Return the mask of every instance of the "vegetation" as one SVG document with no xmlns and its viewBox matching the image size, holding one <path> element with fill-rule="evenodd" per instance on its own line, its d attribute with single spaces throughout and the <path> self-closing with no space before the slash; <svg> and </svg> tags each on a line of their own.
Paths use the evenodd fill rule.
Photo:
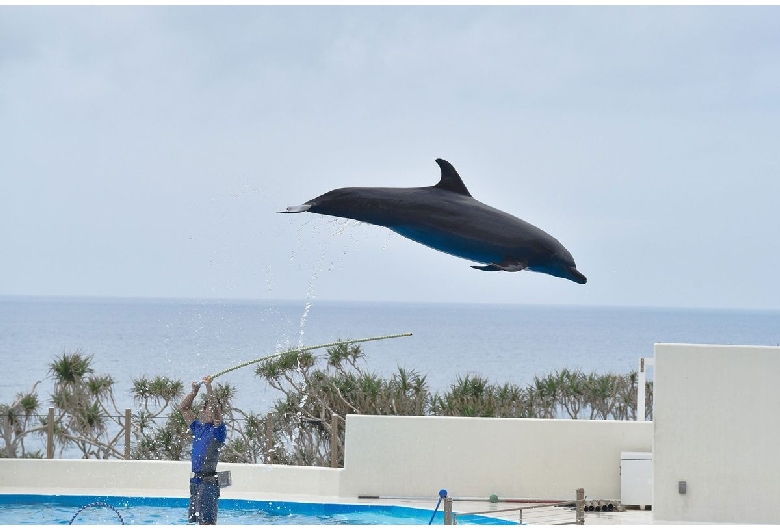
<svg viewBox="0 0 780 530">
<path fill-rule="evenodd" d="M 25 448 L 25 437 L 41 433 L 45 428 L 45 424 L 35 420 L 40 409 L 40 402 L 36 391 L 37 385 L 41 382 L 36 382 L 33 386 L 31 391 L 26 393 L 19 393 L 11 404 L 0 404 L 0 433 L 4 445 L 0 449 L 0 457 L 41 457 L 40 451 L 33 453 L 27 452 Z"/>
<path fill-rule="evenodd" d="M 598 374 L 564 369 L 541 377 L 535 376 L 531 385 L 524 387 L 512 384 L 496 385 L 479 376 L 459 377 L 447 392 L 433 395 L 431 413 L 435 415 L 454 416 L 545 418 L 637 420 L 637 372 L 620 375 L 610 373 Z M 646 388 L 646 403 L 652 403 L 652 382 Z"/>
<path fill-rule="evenodd" d="M 263 362 L 256 368 L 256 374 L 261 377 L 272 387 L 283 393 L 284 397 L 276 402 L 267 420 L 272 423 L 273 443 L 269 462 L 299 465 L 329 465 L 332 435 L 334 431 L 334 414 L 344 419 L 347 414 L 398 415 L 425 415 L 430 413 L 430 396 L 425 377 L 415 372 L 401 369 L 387 380 L 363 369 L 360 361 L 365 357 L 358 344 L 341 344 L 328 349 L 324 368 L 317 368 L 317 359 L 309 352 L 290 351 L 274 359 Z M 340 464 L 343 464 L 344 429 L 337 430 L 336 442 L 339 446 Z"/>
<path fill-rule="evenodd" d="M 343 465 L 344 419 L 347 414 L 394 415 L 427 415 L 518 418 L 552 418 L 636 420 L 637 372 L 626 374 L 591 374 L 565 369 L 534 378 L 530 385 L 495 384 L 478 375 L 459 376 L 446 392 L 430 392 L 425 375 L 399 367 L 396 373 L 385 379 L 365 369 L 363 351 L 358 344 L 341 344 L 328 349 L 324 357 L 292 350 L 258 364 L 255 374 L 281 394 L 270 411 L 263 416 L 234 407 L 235 387 L 217 383 L 214 389 L 222 405 L 229 438 L 222 452 L 221 461 L 330 466 L 331 442 L 336 444 Z M 91 357 L 79 351 L 64 354 L 49 365 L 49 374 L 54 383 L 50 403 L 55 407 L 54 430 L 59 456 L 67 448 L 75 448 L 83 458 L 124 458 L 125 420 L 114 399 L 114 381 L 110 376 L 94 374 Z M 131 418 L 132 459 L 184 460 L 190 457 L 191 434 L 177 406 L 184 394 L 184 382 L 163 377 L 133 379 L 131 393 L 137 407 Z M 40 416 L 42 405 L 34 384 L 30 392 L 18 394 L 12 404 L 0 404 L 0 457 L 41 457 L 40 451 L 29 453 L 25 447 L 25 437 L 45 434 L 47 420 Z M 648 410 L 652 410 L 652 382 L 645 387 Z M 205 396 L 201 395 L 194 408 L 203 408 Z"/>
</svg>

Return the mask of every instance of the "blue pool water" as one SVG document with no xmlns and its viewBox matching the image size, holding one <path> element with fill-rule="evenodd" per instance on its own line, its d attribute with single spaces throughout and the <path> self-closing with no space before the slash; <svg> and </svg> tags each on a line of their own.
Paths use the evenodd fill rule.
<svg viewBox="0 0 780 530">
<path fill-rule="evenodd" d="M 187 498 L 154 498 L 138 497 L 7 494 L 0 495 L 1 523 L 15 525 L 67 524 L 73 520 L 72 524 L 106 525 L 123 523 L 129 525 L 173 525 L 186 524 Z M 284 501 L 268 501 L 220 499 L 218 523 L 237 525 L 274 525 L 278 524 L 311 525 L 334 524 L 359 525 L 427 525 L 434 511 L 419 508 L 379 505 L 292 502 Z M 516 524 L 511 522 L 478 515 L 458 516 L 458 524 Z M 439 509 L 432 524 L 443 524 L 443 514 Z M 110 506 L 99 505 L 82 508 L 93 503 L 103 503 Z"/>
</svg>

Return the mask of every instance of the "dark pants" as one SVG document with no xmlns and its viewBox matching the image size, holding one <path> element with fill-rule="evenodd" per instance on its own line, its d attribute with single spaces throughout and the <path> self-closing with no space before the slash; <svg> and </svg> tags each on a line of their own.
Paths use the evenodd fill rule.
<svg viewBox="0 0 780 530">
<path fill-rule="evenodd" d="M 188 522 L 193 523 L 197 522 L 200 524 L 216 524 L 218 507 L 218 499 L 220 495 L 220 489 L 217 477 L 207 477 L 202 479 L 193 479 L 190 483 L 190 501 L 188 513 Z M 199 480 L 199 482 L 193 482 Z"/>
</svg>

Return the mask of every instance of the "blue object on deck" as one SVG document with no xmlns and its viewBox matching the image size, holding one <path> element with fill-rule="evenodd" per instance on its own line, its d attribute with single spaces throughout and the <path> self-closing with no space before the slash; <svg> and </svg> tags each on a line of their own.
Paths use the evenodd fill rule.
<svg viewBox="0 0 780 530">
<path fill-rule="evenodd" d="M 439 492 L 439 498 L 430 520 L 428 524 L 431 525 L 433 521 L 441 503 L 442 499 L 446 498 L 447 496 L 447 490 L 442 488 Z"/>
</svg>

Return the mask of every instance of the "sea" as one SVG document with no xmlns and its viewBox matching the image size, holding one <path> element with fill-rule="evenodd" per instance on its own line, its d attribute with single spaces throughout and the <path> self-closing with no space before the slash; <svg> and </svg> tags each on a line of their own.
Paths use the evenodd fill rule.
<svg viewBox="0 0 780 530">
<path fill-rule="evenodd" d="M 534 378 L 565 368 L 600 373 L 627 373 L 638 369 L 640 357 L 653 357 L 654 343 L 686 343 L 780 346 L 780 311 L 611 307 L 372 302 L 275 301 L 49 297 L 0 297 L 0 353 L 3 369 L 0 379 L 0 404 L 10 404 L 18 393 L 29 391 L 38 380 L 39 397 L 47 406 L 52 385 L 48 365 L 64 353 L 80 352 L 93 356 L 95 375 L 111 375 L 115 381 L 115 398 L 120 410 L 137 407 L 130 393 L 133 379 L 160 375 L 189 382 L 292 347 L 310 346 L 337 341 L 406 333 L 412 336 L 363 343 L 365 369 L 387 378 L 401 367 L 425 375 L 431 390 L 444 392 L 460 377 L 476 374 L 496 383 L 530 384 Z M 238 390 L 234 404 L 246 411 L 267 412 L 279 396 L 255 373 L 253 364 L 222 375 L 217 381 L 228 382 Z"/>
</svg>

